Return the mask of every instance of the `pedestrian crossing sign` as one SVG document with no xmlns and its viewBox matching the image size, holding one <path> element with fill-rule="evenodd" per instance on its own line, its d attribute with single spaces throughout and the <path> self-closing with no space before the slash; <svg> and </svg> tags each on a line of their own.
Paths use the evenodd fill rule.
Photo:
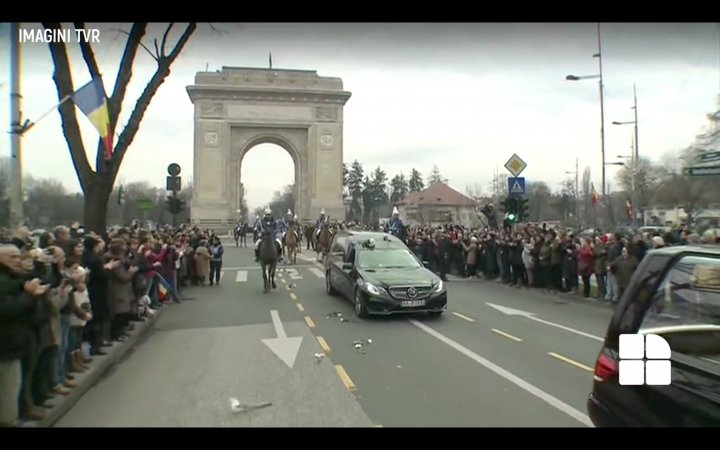
<svg viewBox="0 0 720 450">
<path fill-rule="evenodd" d="M 526 183 L 524 177 L 508 177 L 508 191 L 510 195 L 517 196 L 526 194 Z"/>
</svg>

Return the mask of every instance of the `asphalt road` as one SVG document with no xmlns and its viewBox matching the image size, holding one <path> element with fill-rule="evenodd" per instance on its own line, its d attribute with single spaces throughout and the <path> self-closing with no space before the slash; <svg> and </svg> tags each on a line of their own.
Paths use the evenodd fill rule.
<svg viewBox="0 0 720 450">
<path fill-rule="evenodd" d="M 278 273 L 278 289 L 263 295 L 261 275 L 249 249 L 239 249 L 227 242 L 221 286 L 190 289 L 186 294 L 197 299 L 168 307 L 149 336 L 80 400 L 56 426 L 125 426 L 130 427 L 157 426 L 400 427 L 590 427 L 584 404 L 592 382 L 592 368 L 611 314 L 609 309 L 573 300 L 559 301 L 549 295 L 506 287 L 491 281 L 448 281 L 449 311 L 440 318 L 396 316 L 362 320 L 355 318 L 351 302 L 325 294 L 323 273 L 312 261 L 299 257 L 295 268 Z M 249 405 L 272 404 L 250 411 L 232 412 L 230 397 Z M 262 341 L 284 335 L 292 339 L 286 342 Z M 273 323 L 272 314 L 279 318 L 281 330 Z M 280 357 L 269 347 L 279 345 Z M 299 344 L 296 359 L 292 343 Z"/>
</svg>

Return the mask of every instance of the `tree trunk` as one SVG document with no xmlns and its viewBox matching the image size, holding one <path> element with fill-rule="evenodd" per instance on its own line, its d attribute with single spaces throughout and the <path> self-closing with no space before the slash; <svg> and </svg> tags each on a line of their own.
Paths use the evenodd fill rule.
<svg viewBox="0 0 720 450">
<path fill-rule="evenodd" d="M 84 226 L 87 231 L 93 231 L 100 235 L 104 235 L 107 230 L 107 217 L 108 205 L 112 189 L 112 182 L 96 181 L 93 183 L 89 184 L 84 193 Z"/>
</svg>

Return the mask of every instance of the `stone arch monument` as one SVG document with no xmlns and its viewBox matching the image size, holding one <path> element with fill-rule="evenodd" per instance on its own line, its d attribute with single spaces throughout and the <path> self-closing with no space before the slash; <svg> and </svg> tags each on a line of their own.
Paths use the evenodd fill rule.
<svg viewBox="0 0 720 450">
<path fill-rule="evenodd" d="M 192 221 L 209 226 L 237 221 L 242 196 L 241 167 L 244 156 L 252 148 L 263 143 L 273 143 L 285 149 L 293 159 L 295 171 L 295 212 L 300 219 L 315 219 L 323 208 L 331 218 L 344 218 L 342 174 L 343 152 L 343 107 L 352 94 L 344 90 L 341 78 L 321 77 L 314 71 L 223 67 L 221 72 L 197 72 L 194 85 L 186 87 L 194 108 L 194 163 L 193 180 L 194 188 L 191 211 Z M 273 177 L 274 171 L 269 165 L 264 176 Z"/>
</svg>

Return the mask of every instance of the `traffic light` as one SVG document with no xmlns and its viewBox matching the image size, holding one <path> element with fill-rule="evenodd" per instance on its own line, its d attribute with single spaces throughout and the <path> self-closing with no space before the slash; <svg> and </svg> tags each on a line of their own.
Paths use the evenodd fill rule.
<svg viewBox="0 0 720 450">
<path fill-rule="evenodd" d="M 178 197 L 174 196 L 168 196 L 166 202 L 166 206 L 168 211 L 172 214 L 178 214 L 185 210 L 186 202 Z"/>
<path fill-rule="evenodd" d="M 506 206 L 505 204 L 506 220 L 510 223 L 515 223 L 518 217 L 518 199 L 514 197 L 509 197 L 505 199 Z"/>
<path fill-rule="evenodd" d="M 506 215 L 510 212 L 511 207 L 510 202 L 512 199 L 511 197 L 507 197 L 502 201 L 501 206 L 501 212 Z"/>
<path fill-rule="evenodd" d="M 528 205 L 529 200 L 526 198 L 518 198 L 518 209 L 517 211 L 518 221 L 521 222 L 527 221 L 529 218 L 529 203 Z"/>
</svg>

